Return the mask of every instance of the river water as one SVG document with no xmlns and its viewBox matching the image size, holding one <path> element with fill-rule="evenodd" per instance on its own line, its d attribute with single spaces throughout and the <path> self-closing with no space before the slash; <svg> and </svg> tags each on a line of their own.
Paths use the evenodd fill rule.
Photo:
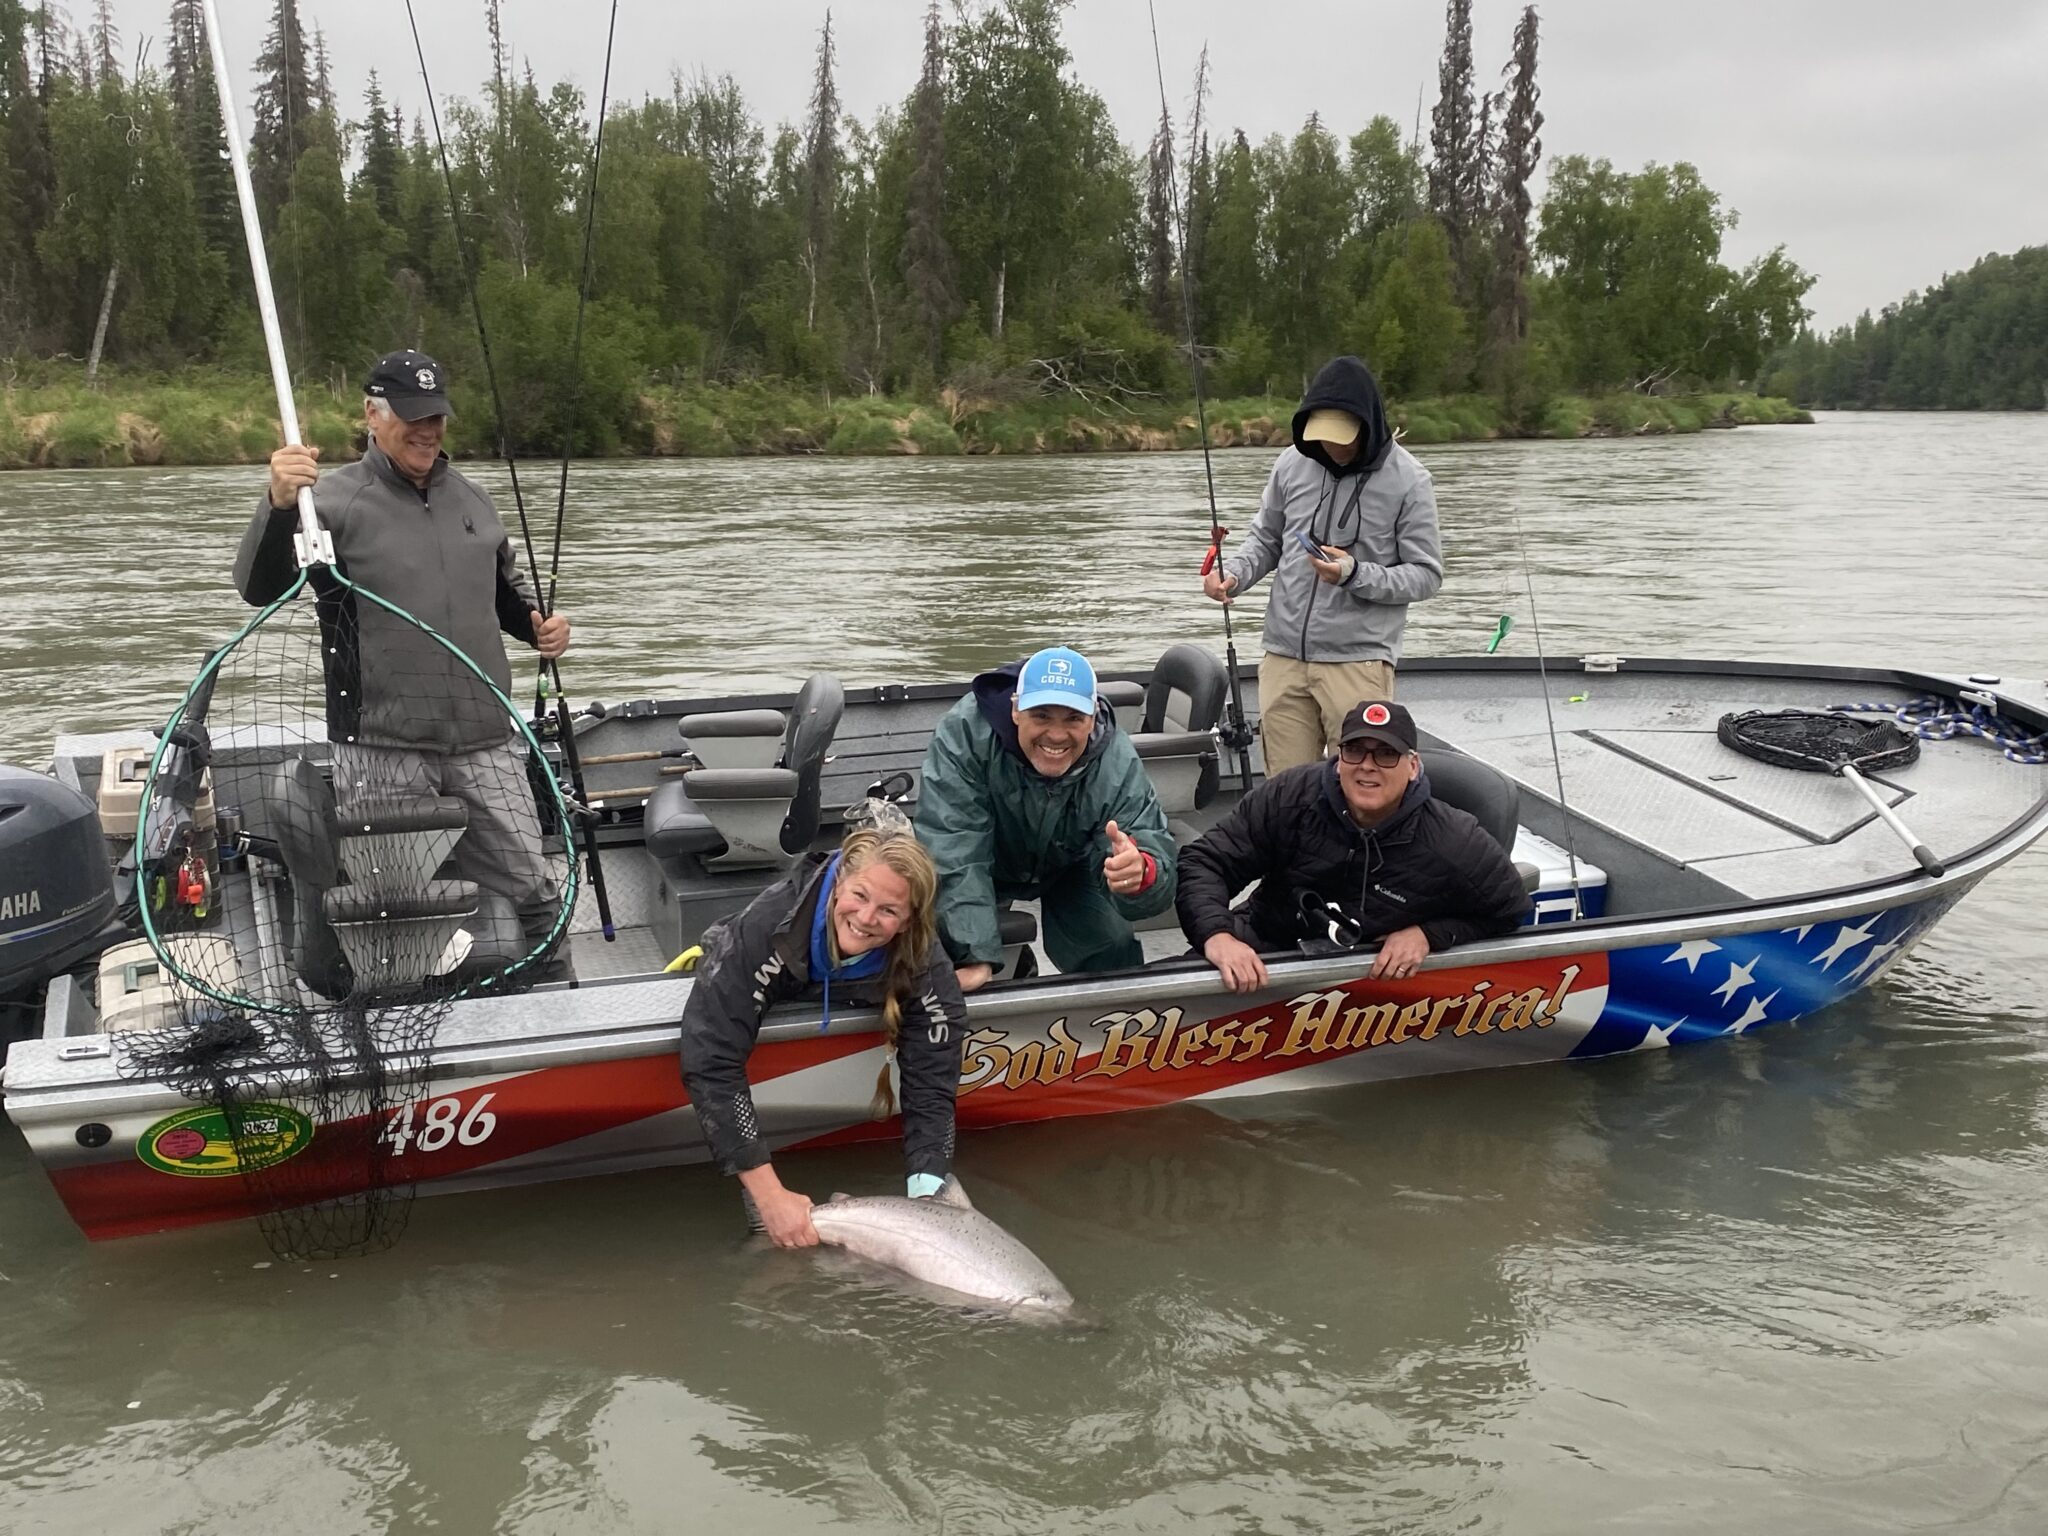
<svg viewBox="0 0 2048 1536">
<path fill-rule="evenodd" d="M 2040 1532 L 2048 1522 L 2048 854 L 2033 851 L 1987 882 L 1874 991 L 1803 1024 L 1646 1056 L 1004 1130 L 965 1144 L 960 1166 L 983 1207 L 1026 1239 L 1105 1321 L 1100 1331 L 1053 1334 L 961 1318 L 736 1241 L 727 1190 L 701 1168 L 424 1202 L 393 1253 L 313 1266 L 271 1263 L 252 1227 L 86 1245 L 9 1128 L 0 1132 L 0 1530 L 211 1532 L 291 1521 L 319 1531 L 765 1531 Z M 1520 616 L 1508 650 L 1530 650 L 1525 552 L 1548 650 L 1827 660 L 2048 676 L 2048 416 L 1861 416 L 1687 438 L 1425 449 L 1442 501 L 1450 576 L 1409 627 L 1411 655 L 1478 650 L 1502 611 Z M 577 635 L 564 671 L 579 699 L 785 685 L 823 664 L 851 681 L 951 678 L 1054 638 L 1135 665 L 1180 637 L 1221 644 L 1192 576 L 1205 528 L 1199 456 L 966 461 L 720 461 L 581 466 L 574 476 L 561 591 Z M 244 469 L 0 476 L 0 759 L 40 765 L 56 732 L 160 720 L 203 651 L 244 617 L 223 576 L 261 473 Z M 890 1148 L 789 1159 L 788 1177 L 814 1194 L 893 1182 Z M 1247 522 L 1271 454 L 1242 450 L 1216 461 L 1226 522 Z"/>
</svg>

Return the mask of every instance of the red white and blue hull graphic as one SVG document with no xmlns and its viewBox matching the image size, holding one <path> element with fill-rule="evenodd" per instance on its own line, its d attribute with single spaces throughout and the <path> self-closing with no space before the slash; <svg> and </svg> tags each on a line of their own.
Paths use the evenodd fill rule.
<svg viewBox="0 0 2048 1536">
<path fill-rule="evenodd" d="M 1215 991 L 1213 973 L 1196 967 L 1042 983 L 980 995 L 970 1005 L 958 1115 L 963 1132 L 1044 1119 L 1620 1052 L 1736 1035 L 1805 1017 L 1866 986 L 1899 960 L 1962 892 L 1952 885 L 1917 901 L 1745 932 L 1699 924 L 1609 927 L 1609 946 L 1573 947 L 1594 933 L 1531 935 L 1448 956 L 1406 981 L 1373 981 L 1350 956 L 1306 958 L 1275 965 L 1271 990 L 1245 998 Z M 394 1160 L 386 1176 L 419 1180 L 424 1190 L 469 1189 L 700 1160 L 708 1156 L 678 1075 L 676 1023 L 687 980 L 648 978 L 566 993 L 493 1000 L 443 1041 L 427 1097 L 380 1127 L 295 1124 L 280 1106 L 273 1158 L 303 1158 L 291 1184 L 309 1200 L 363 1187 L 366 1133 Z M 91 1237 L 111 1237 L 247 1216 L 261 1209 L 263 1193 L 192 1105 L 150 1085 L 107 1079 L 99 1092 L 74 1080 L 64 1092 L 20 1093 L 10 1071 L 9 1105 L 78 1225 Z M 897 1136 L 899 1125 L 867 1118 L 884 1044 L 868 1020 L 836 1020 L 829 1033 L 798 1019 L 771 1023 L 749 1065 L 764 1133 L 787 1152 Z M 571 998 L 585 1020 L 563 1025 Z"/>
</svg>

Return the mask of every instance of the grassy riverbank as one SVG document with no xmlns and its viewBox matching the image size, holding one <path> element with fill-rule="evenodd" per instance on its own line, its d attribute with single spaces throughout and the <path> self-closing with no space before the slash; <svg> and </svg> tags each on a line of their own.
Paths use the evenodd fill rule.
<svg viewBox="0 0 2048 1536">
<path fill-rule="evenodd" d="M 1035 453 L 1167 450 L 1199 446 L 1192 404 L 1140 401 L 1125 409 L 1066 397 L 995 401 L 943 391 L 935 401 L 856 396 L 826 399 L 770 382 L 728 386 L 652 387 L 640 397 L 636 418 L 621 435 L 621 453 L 630 456 L 723 456 L 804 453 L 844 455 Z M 59 377 L 0 385 L 0 469 L 260 463 L 279 441 L 268 380 L 262 376 L 192 373 L 173 377 L 115 374 L 94 391 Z M 1518 437 L 1570 438 L 1689 432 L 1716 427 L 1811 420 L 1784 400 L 1731 394 L 1655 397 L 1627 394 L 1595 399 L 1561 396 L 1510 422 L 1493 398 L 1472 396 L 1398 403 L 1390 411 L 1411 445 Z M 1296 402 L 1277 397 L 1208 402 L 1210 442 L 1216 447 L 1284 445 Z M 333 459 L 356 451 L 359 394 L 317 383 L 298 388 L 303 436 Z M 480 411 L 460 397 L 452 447 L 460 456 L 490 452 Z"/>
</svg>

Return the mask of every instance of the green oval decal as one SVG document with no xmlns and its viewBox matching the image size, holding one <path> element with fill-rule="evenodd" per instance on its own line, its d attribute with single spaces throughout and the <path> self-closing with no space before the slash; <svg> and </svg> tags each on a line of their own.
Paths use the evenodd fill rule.
<svg viewBox="0 0 2048 1536">
<path fill-rule="evenodd" d="M 160 1172 L 183 1177 L 219 1177 L 243 1174 L 276 1166 L 301 1152 L 313 1139 L 314 1124 L 306 1115 L 285 1105 L 255 1102 L 240 1109 L 241 1131 L 239 1142 L 230 1129 L 227 1113 L 217 1105 L 204 1105 L 185 1110 L 152 1125 L 138 1141 L 137 1152 L 143 1163 Z"/>
</svg>

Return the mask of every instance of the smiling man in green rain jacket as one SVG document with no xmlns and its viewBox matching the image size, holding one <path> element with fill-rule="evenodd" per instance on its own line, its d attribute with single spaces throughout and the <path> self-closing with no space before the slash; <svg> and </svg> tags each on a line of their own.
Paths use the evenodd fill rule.
<svg viewBox="0 0 2048 1536">
<path fill-rule="evenodd" d="M 1140 966 L 1144 955 L 1131 923 L 1170 908 L 1176 885 L 1176 847 L 1154 789 L 1130 739 L 1119 729 L 1085 658 L 1062 646 L 976 677 L 968 693 L 938 724 L 924 761 L 914 826 L 940 871 L 939 930 L 965 992 L 987 984 L 1002 956 L 997 907 L 1004 901 L 1039 898 L 1047 953 L 1061 972 L 1103 971 Z"/>
</svg>

